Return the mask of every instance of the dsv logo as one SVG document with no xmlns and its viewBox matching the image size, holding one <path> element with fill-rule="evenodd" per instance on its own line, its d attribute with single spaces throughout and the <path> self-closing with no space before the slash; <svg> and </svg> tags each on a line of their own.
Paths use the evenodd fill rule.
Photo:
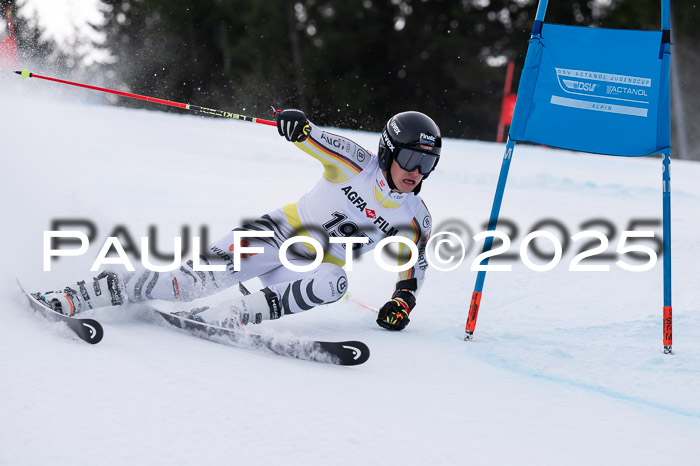
<svg viewBox="0 0 700 466">
<path fill-rule="evenodd" d="M 563 80 L 563 81 L 567 88 L 575 90 L 579 90 L 591 92 L 595 91 L 598 84 L 590 83 L 586 83 L 578 81 L 567 80 Z"/>
</svg>

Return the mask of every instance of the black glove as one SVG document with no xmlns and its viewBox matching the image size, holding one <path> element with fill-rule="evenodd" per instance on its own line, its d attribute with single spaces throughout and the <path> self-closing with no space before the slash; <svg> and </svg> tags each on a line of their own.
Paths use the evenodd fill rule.
<svg viewBox="0 0 700 466">
<path fill-rule="evenodd" d="M 410 323 L 409 315 L 412 309 L 415 305 L 415 297 L 408 291 L 400 290 L 394 293 L 392 300 L 388 302 L 380 308 L 377 320 L 378 325 L 388 330 L 402 330 Z"/>
<path fill-rule="evenodd" d="M 310 131 L 310 127 L 304 113 L 302 111 L 295 109 L 287 109 L 277 113 L 277 126 L 279 134 L 285 137 L 288 141 L 295 142 L 303 142 L 307 138 Z"/>
</svg>

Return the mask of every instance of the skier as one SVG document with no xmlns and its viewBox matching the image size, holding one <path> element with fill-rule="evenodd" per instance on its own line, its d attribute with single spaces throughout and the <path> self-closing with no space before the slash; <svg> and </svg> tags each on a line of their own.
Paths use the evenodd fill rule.
<svg viewBox="0 0 700 466">
<path fill-rule="evenodd" d="M 426 115 L 413 111 L 400 113 L 390 118 L 382 131 L 376 156 L 349 139 L 324 131 L 310 123 L 302 111 L 289 108 L 276 114 L 279 134 L 322 163 L 324 168 L 323 178 L 295 203 L 289 204 L 235 230 L 251 234 L 273 232 L 273 237 L 245 237 L 237 247 L 262 248 L 262 253 L 241 249 L 240 271 L 234 270 L 232 233 L 209 245 L 208 256 L 200 255 L 200 264 L 225 266 L 225 271 L 196 271 L 192 260 L 171 272 L 140 271 L 123 274 L 107 271 L 59 291 L 43 294 L 42 299 L 63 314 L 73 315 L 88 309 L 156 299 L 172 301 L 188 301 L 215 293 L 255 277 L 261 280 L 264 288 L 225 305 L 182 314 L 202 322 L 229 327 L 275 319 L 339 300 L 347 290 L 347 276 L 342 267 L 346 261 L 346 248 L 352 247 L 354 255 L 368 253 L 386 236 L 404 236 L 418 246 L 419 258 L 412 268 L 400 273 L 391 299 L 380 308 L 377 324 L 388 330 L 403 330 L 407 325 L 426 271 L 425 247 L 431 232 L 431 216 L 419 195 L 423 182 L 436 167 L 441 151 L 441 135 L 438 126 Z M 280 245 L 293 236 L 311 237 L 324 245 L 322 263 L 311 272 L 297 272 L 283 266 L 279 258 Z M 315 258 L 315 249 L 306 243 L 294 243 L 285 254 L 289 262 L 296 266 L 306 265 Z M 366 243 L 345 244 L 329 242 L 329 237 L 361 237 Z M 406 264 L 411 258 L 410 248 L 399 243 L 399 265 Z"/>
</svg>

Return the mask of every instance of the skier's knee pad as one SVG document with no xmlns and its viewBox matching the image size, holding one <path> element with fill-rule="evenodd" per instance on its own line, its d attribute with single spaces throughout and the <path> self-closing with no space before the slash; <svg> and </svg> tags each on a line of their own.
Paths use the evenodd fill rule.
<svg viewBox="0 0 700 466">
<path fill-rule="evenodd" d="M 346 272 L 340 267 L 334 264 L 328 263 L 323 263 L 318 267 L 314 273 L 314 280 L 313 288 L 316 294 L 324 296 L 324 302 L 329 303 L 337 301 L 346 293 L 348 284 Z"/>
</svg>

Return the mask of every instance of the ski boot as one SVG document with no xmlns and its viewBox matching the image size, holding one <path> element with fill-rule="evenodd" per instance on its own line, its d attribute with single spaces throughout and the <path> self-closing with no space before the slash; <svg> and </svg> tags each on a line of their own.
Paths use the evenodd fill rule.
<svg viewBox="0 0 700 466">
<path fill-rule="evenodd" d="M 67 287 L 63 290 L 34 294 L 55 311 L 65 315 L 72 316 L 86 310 L 102 307 L 119 305 L 124 302 L 124 297 L 123 289 L 118 276 L 112 272 L 102 272 L 89 283 L 82 281 L 77 282 L 75 287 Z"/>
<path fill-rule="evenodd" d="M 199 322 L 214 326 L 228 328 L 239 328 L 249 324 L 258 324 L 265 320 L 274 320 L 282 316 L 281 308 L 276 294 L 267 288 L 260 291 L 244 296 L 231 303 L 223 303 L 215 307 L 206 306 L 185 311 L 176 312 L 175 315 Z"/>
</svg>

